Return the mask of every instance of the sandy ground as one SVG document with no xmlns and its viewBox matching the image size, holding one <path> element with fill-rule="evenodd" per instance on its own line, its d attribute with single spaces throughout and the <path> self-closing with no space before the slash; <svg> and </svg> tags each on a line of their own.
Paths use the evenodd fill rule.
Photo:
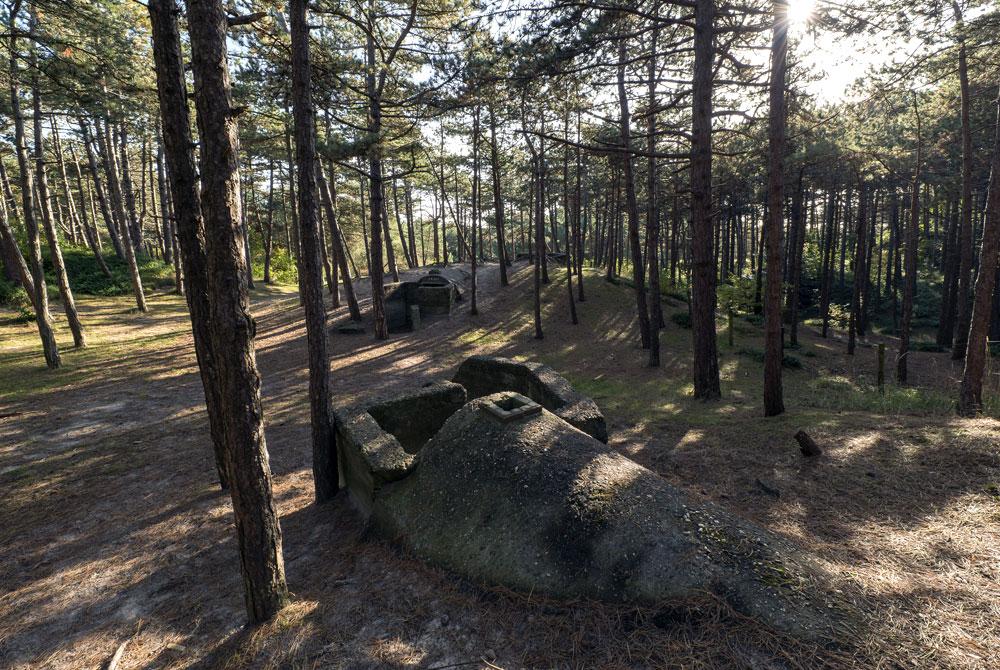
<svg viewBox="0 0 1000 670">
<path fill-rule="evenodd" d="M 592 277 L 578 327 L 568 324 L 564 276 L 558 273 L 545 295 L 545 340 L 532 339 L 529 271 L 520 263 L 510 289 L 497 290 L 496 266 L 486 266 L 480 280 L 480 317 L 469 317 L 467 299 L 453 317 L 381 343 L 366 335 L 331 334 L 331 378 L 338 403 L 450 376 L 458 362 L 471 353 L 496 352 L 547 361 L 597 400 L 608 416 L 614 446 L 700 499 L 712 500 L 792 538 L 821 561 L 870 620 L 863 633 L 836 649 L 818 649 L 783 639 L 711 601 L 646 608 L 553 601 L 469 583 L 413 560 L 367 534 L 346 499 L 317 508 L 311 501 L 306 359 L 301 309 L 288 289 L 261 288 L 254 299 L 268 441 L 283 532 L 287 577 L 295 602 L 270 625 L 246 629 L 229 501 L 215 486 L 206 419 L 182 300 L 154 294 L 150 315 L 135 314 L 124 299 L 80 299 L 79 305 L 95 345 L 73 353 L 64 320 L 58 319 L 67 366 L 55 374 L 43 370 L 32 326 L 0 322 L 0 415 L 0 668 L 97 668 L 125 642 L 120 668 L 406 668 L 913 667 L 992 668 L 1000 654 L 1000 488 L 1000 421 L 956 419 L 946 401 L 958 373 L 945 354 L 916 354 L 912 373 L 920 389 L 872 393 L 874 349 L 864 346 L 853 359 L 843 355 L 843 343 L 804 333 L 799 368 L 786 371 L 787 416 L 760 419 L 759 365 L 747 351 L 761 347 L 754 328 L 740 324 L 734 349 L 721 345 L 725 401 L 709 405 L 689 401 L 690 333 L 667 321 L 661 370 L 649 370 L 635 341 L 632 293 Z M 828 451 L 818 462 L 803 461 L 790 437 L 799 427 L 808 429 Z M 330 317 L 334 325 L 347 318 L 343 307 Z"/>
</svg>

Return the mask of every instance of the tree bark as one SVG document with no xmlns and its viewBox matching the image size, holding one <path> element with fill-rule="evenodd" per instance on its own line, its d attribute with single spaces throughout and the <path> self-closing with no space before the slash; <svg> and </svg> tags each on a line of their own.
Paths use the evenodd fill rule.
<svg viewBox="0 0 1000 670">
<path fill-rule="evenodd" d="M 790 326 L 789 342 L 793 346 L 798 345 L 798 328 L 802 271 L 802 264 L 806 231 L 806 222 L 803 207 L 804 188 L 803 184 L 804 168 L 799 168 L 798 181 L 792 204 L 792 219 L 790 229 L 791 240 L 789 244 L 790 262 L 790 278 L 786 302 L 787 320 Z"/>
<path fill-rule="evenodd" d="M 659 333 L 663 320 L 660 292 L 659 239 L 660 231 L 656 153 L 656 110 L 657 106 L 656 91 L 656 53 L 658 37 L 658 3 L 654 2 L 653 9 L 654 28 L 651 34 L 648 65 L 647 100 L 647 140 L 649 152 L 647 182 L 646 243 L 646 255 L 648 266 L 648 272 L 650 312 L 650 344 L 649 367 L 660 367 L 660 337 Z"/>
<path fill-rule="evenodd" d="M 497 126 L 494 104 L 488 105 L 490 128 L 490 150 L 491 172 L 493 202 L 498 254 L 500 286 L 505 287 L 509 285 L 509 280 L 507 270 L 509 264 L 504 237 L 504 212 L 501 187 L 500 163 L 496 132 Z"/>
<path fill-rule="evenodd" d="M 639 234 L 638 212 L 631 140 L 631 119 L 625 83 L 625 65 L 627 60 L 625 38 L 619 38 L 617 76 L 620 113 L 620 134 L 622 149 L 623 176 L 626 195 L 626 203 L 628 222 L 628 230 L 632 267 L 632 276 L 635 292 L 641 344 L 644 349 L 649 349 L 651 345 L 650 320 L 645 287 L 645 268 Z"/>
<path fill-rule="evenodd" d="M 961 210 L 959 229 L 959 264 L 957 298 L 957 320 L 952 352 L 952 360 L 960 360 L 965 356 L 970 328 L 972 305 L 971 286 L 973 269 L 974 251 L 972 216 L 973 203 L 972 196 L 972 173 L 973 149 L 971 133 L 970 110 L 971 104 L 965 38 L 959 38 L 959 73 L 961 96 L 961 125 L 962 159 Z M 959 30 L 963 30 L 961 14 L 955 2 Z"/>
<path fill-rule="evenodd" d="M 783 345 L 781 288 L 782 284 L 782 270 L 784 191 L 784 158 L 786 129 L 785 108 L 785 86 L 787 55 L 787 32 L 788 6 L 785 0 L 773 0 L 773 31 L 771 52 L 769 134 L 768 226 L 766 238 L 767 256 L 766 277 L 767 281 L 764 302 L 765 324 L 764 387 L 764 416 L 775 416 L 784 412 L 782 377 Z"/>
<path fill-rule="evenodd" d="M 182 258 L 189 290 L 185 292 L 191 320 L 194 346 L 205 397 L 217 473 L 221 488 L 227 490 L 229 483 L 224 427 L 226 407 L 216 383 L 218 372 L 212 343 L 205 233 L 194 156 L 180 38 L 173 0 L 151 0 L 148 5 L 151 21 L 154 57 L 163 136 L 163 152 L 166 160 L 169 185 L 174 203 L 182 203 L 172 211 L 177 235 L 170 238 L 177 243 L 179 254 L 175 268 L 179 268 Z M 165 189 L 161 197 L 164 218 L 170 218 L 171 211 Z"/>
<path fill-rule="evenodd" d="M 692 288 L 691 303 L 692 321 L 694 397 L 704 400 L 713 400 L 721 397 L 717 350 L 715 317 L 716 307 L 716 280 L 713 262 L 712 175 L 712 99 L 714 54 L 713 41 L 714 0 L 695 0 L 694 61 L 690 189 L 691 193 L 691 260 Z"/>
<path fill-rule="evenodd" d="M 856 336 L 860 332 L 863 286 L 868 271 L 866 263 L 867 221 L 868 187 L 863 178 L 859 178 L 859 206 L 856 233 L 856 244 L 853 265 L 853 272 L 854 278 L 848 338 L 848 346 L 847 353 L 852 356 L 855 352 Z"/>
<path fill-rule="evenodd" d="M 307 17 L 307 0 L 290 0 L 289 7 L 291 33 L 292 89 L 298 181 L 298 202 L 302 266 L 305 272 L 303 284 L 305 289 L 304 302 L 309 363 L 309 392 L 312 438 L 313 471 L 316 501 L 321 503 L 334 498 L 339 487 L 335 435 L 330 406 L 329 360 L 326 337 L 326 319 L 320 261 L 320 231 L 318 219 L 316 170 L 315 115 L 311 92 L 311 71 Z"/>
<path fill-rule="evenodd" d="M 470 252 L 471 274 L 470 281 L 471 285 L 470 292 L 470 316 L 478 315 L 477 292 L 477 267 L 478 263 L 477 240 L 480 224 L 480 153 L 480 106 L 476 105 L 473 116 L 472 143 L 473 151 L 471 209 L 471 247 Z"/>
<path fill-rule="evenodd" d="M 260 386 L 254 347 L 255 325 L 249 311 L 243 232 L 240 217 L 239 169 L 235 111 L 232 104 L 226 41 L 227 18 L 221 0 L 190 0 L 187 4 L 194 82 L 194 97 L 201 141 L 200 170 L 205 231 L 209 304 L 219 392 L 224 402 L 224 426 L 231 493 L 241 557 L 246 606 L 251 624 L 270 619 L 289 601 L 283 565 L 281 532 L 272 492 L 271 478 L 263 426 Z"/>
<path fill-rule="evenodd" d="M 359 306 L 355 294 L 342 233 L 338 223 L 335 205 L 335 194 L 331 194 L 331 191 L 322 171 L 321 165 L 317 162 L 316 169 L 316 176 L 323 205 L 326 212 L 326 216 L 331 233 L 331 241 L 334 255 L 339 266 L 343 284 L 348 303 L 350 319 L 360 322 L 362 318 Z M 331 183 L 334 178 L 331 173 Z"/>
<path fill-rule="evenodd" d="M 39 201 L 41 205 L 43 226 L 49 249 L 49 253 L 61 300 L 73 338 L 75 348 L 86 348 L 86 336 L 76 308 L 75 301 L 65 266 L 57 233 L 49 208 L 49 198 L 46 173 L 42 130 L 43 120 L 40 91 L 37 78 L 37 74 L 33 74 L 31 82 L 33 114 L 34 149 L 35 155 L 36 185 Z M 37 66 L 33 61 L 33 71 L 37 73 Z M 32 25 L 37 20 L 32 15 Z"/>
<path fill-rule="evenodd" d="M 982 409 L 982 390 L 987 354 L 987 340 L 1000 256 L 1000 106 L 998 106 L 994 143 L 982 241 L 979 272 L 977 276 L 963 376 L 960 388 L 958 411 L 962 416 L 973 416 Z"/>
<path fill-rule="evenodd" d="M 18 29 L 16 25 L 16 19 L 22 4 L 20 0 L 14 0 L 10 13 L 9 37 L 10 53 L 10 91 L 11 109 L 15 130 L 15 146 L 20 174 L 22 205 L 22 214 L 25 225 L 32 279 L 34 290 L 31 295 L 36 318 L 36 324 L 42 344 L 44 357 L 48 368 L 53 369 L 58 368 L 61 363 L 60 355 L 53 331 L 41 254 L 39 232 L 32 200 L 34 189 L 31 169 L 27 150 L 23 117 L 21 112 L 17 62 L 18 55 L 17 46 Z"/>
<path fill-rule="evenodd" d="M 905 281 L 901 321 L 900 342 L 897 364 L 897 382 L 901 385 L 908 384 L 908 359 L 912 317 L 917 278 L 919 231 L 920 197 L 920 176 L 922 152 L 921 118 L 915 93 L 913 102 L 916 121 L 916 162 L 912 184 L 909 223 L 906 230 L 905 249 Z"/>
</svg>

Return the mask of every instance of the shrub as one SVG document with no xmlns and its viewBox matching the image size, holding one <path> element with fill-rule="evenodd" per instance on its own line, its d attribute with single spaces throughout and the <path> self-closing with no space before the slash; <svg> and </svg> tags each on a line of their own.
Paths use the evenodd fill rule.
<svg viewBox="0 0 1000 670">
<path fill-rule="evenodd" d="M 756 280 L 754 276 L 749 274 L 741 276 L 731 274 L 727 282 L 720 284 L 717 288 L 717 296 L 719 308 L 724 312 L 731 308 L 734 312 L 749 312 L 753 310 L 756 293 Z"/>
<path fill-rule="evenodd" d="M 31 300 L 24 289 L 0 278 L 0 305 L 12 308 L 18 313 L 14 318 L 14 322 L 19 323 L 34 321 L 35 317 Z"/>
<path fill-rule="evenodd" d="M 114 296 L 127 295 L 132 292 L 130 275 L 127 264 L 113 253 L 107 253 L 102 255 L 112 275 L 111 279 L 104 274 L 90 250 L 86 248 L 66 245 L 63 251 L 64 264 L 74 293 L 104 296 Z M 160 260 L 141 255 L 136 259 L 142 282 L 147 288 L 151 286 L 159 288 L 173 286 L 173 267 Z M 54 286 L 56 281 L 50 261 L 46 258 L 46 281 Z"/>
<path fill-rule="evenodd" d="M 678 326 L 685 329 L 692 329 L 692 323 L 690 314 L 686 311 L 682 311 L 680 312 L 676 312 L 671 315 L 671 321 Z"/>
</svg>

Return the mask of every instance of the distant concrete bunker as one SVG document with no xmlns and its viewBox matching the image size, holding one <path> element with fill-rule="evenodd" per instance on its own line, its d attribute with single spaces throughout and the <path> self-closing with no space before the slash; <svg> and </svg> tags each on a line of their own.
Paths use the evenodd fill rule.
<svg viewBox="0 0 1000 670">
<path fill-rule="evenodd" d="M 475 582 L 561 597 L 652 603 L 717 594 L 738 610 L 774 628 L 807 639 L 835 639 L 848 621 L 840 606 L 825 599 L 827 576 L 791 543 L 712 504 L 696 502 L 654 473 L 607 446 L 606 421 L 594 401 L 580 394 L 547 365 L 477 355 L 462 362 L 452 382 L 439 382 L 411 392 L 336 412 L 339 457 L 345 486 L 374 531 L 424 560 L 453 571 Z"/>
<path fill-rule="evenodd" d="M 468 274 L 463 270 L 455 268 L 435 269 L 417 280 L 388 284 L 384 287 L 386 318 L 389 332 L 395 333 L 419 330 L 423 321 L 437 317 L 446 317 L 450 315 L 455 303 L 463 301 L 463 297 L 459 287 Z"/>
</svg>

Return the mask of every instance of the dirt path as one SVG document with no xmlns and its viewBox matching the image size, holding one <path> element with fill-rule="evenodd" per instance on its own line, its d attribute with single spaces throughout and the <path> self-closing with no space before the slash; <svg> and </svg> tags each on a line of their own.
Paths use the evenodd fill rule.
<svg viewBox="0 0 1000 670">
<path fill-rule="evenodd" d="M 796 667 L 869 665 L 833 651 L 797 647 L 707 601 L 687 610 L 550 602 L 468 584 L 407 558 L 367 536 L 344 499 L 318 509 L 311 503 L 306 358 L 301 312 L 290 291 L 261 289 L 254 299 L 268 441 L 284 538 L 287 575 L 295 602 L 270 625 L 246 631 L 228 498 L 216 489 L 201 390 L 180 299 L 156 294 L 148 317 L 124 310 L 125 300 L 80 300 L 80 308 L 101 346 L 66 356 L 76 368 L 0 403 L 0 668 L 97 668 L 127 640 L 122 668 L 245 667 L 438 668 L 451 667 Z M 804 333 L 803 370 L 788 372 L 789 416 L 769 421 L 759 419 L 758 364 L 738 351 L 723 351 L 726 403 L 708 406 L 686 400 L 690 333 L 672 326 L 664 332 L 664 369 L 649 370 L 633 336 L 631 294 L 594 278 L 577 328 L 568 324 L 564 283 L 558 280 L 545 292 L 545 341 L 532 339 L 529 271 L 518 263 L 510 289 L 497 290 L 497 266 L 484 267 L 480 279 L 480 317 L 469 317 L 467 299 L 452 317 L 380 344 L 367 335 L 331 334 L 333 390 L 341 403 L 450 375 L 459 361 L 475 352 L 497 352 L 549 361 L 606 410 L 616 447 L 699 497 L 716 501 L 796 539 L 843 579 L 843 587 L 864 590 L 867 607 L 886 620 L 870 637 L 892 641 L 904 631 L 909 642 L 884 657 L 951 667 L 985 667 L 1000 651 L 996 628 L 1000 548 L 996 511 L 1000 431 L 995 420 L 961 421 L 950 417 L 928 391 L 915 412 L 912 397 L 889 395 L 879 412 L 855 412 L 850 403 L 875 400 L 838 382 L 864 375 L 865 360 L 844 358 L 838 345 Z M 2 360 L 40 380 L 29 326 L 2 326 L 18 345 Z M 803 424 L 828 446 L 828 456 L 818 465 L 803 465 L 787 438 Z M 940 356 L 920 355 L 914 366 L 929 385 L 946 385 L 954 372 Z M 739 332 L 741 346 L 758 347 L 752 333 Z M 330 317 L 333 325 L 347 317 L 343 307 Z M 776 498 L 756 484 L 761 481 L 780 493 Z M 358 297 L 371 295 L 362 281 Z"/>
</svg>

